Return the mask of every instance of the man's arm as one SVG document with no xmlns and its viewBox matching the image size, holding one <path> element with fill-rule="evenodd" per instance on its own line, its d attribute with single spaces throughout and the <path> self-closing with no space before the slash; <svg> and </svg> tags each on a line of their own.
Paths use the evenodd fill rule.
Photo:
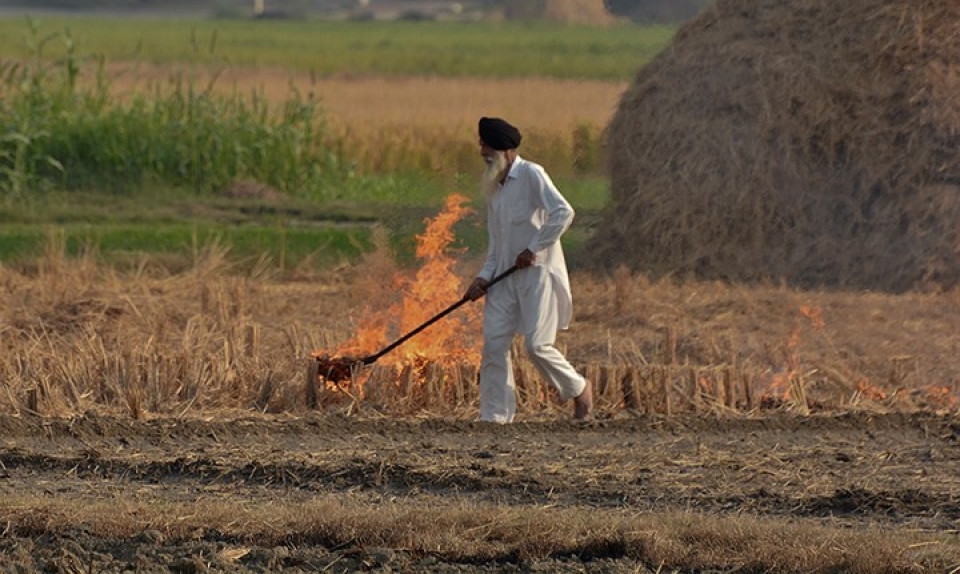
<svg viewBox="0 0 960 574">
<path fill-rule="evenodd" d="M 575 216 L 573 208 L 556 187 L 549 176 L 543 169 L 538 167 L 535 172 L 536 177 L 534 178 L 535 196 L 547 214 L 547 220 L 532 240 L 528 247 L 532 253 L 536 253 L 551 246 L 559 240 L 562 235 L 570 226 Z"/>
</svg>

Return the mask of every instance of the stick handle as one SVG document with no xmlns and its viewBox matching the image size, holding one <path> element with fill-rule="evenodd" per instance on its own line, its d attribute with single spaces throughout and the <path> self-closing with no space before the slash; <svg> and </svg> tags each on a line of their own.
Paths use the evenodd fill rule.
<svg viewBox="0 0 960 574">
<path fill-rule="evenodd" d="M 519 269 L 515 264 L 502 273 L 493 278 L 487 285 L 485 290 L 489 290 L 492 286 L 513 273 Z"/>
<path fill-rule="evenodd" d="M 383 349 L 374 355 L 368 356 L 361 360 L 364 365 L 371 364 L 409 339 L 469 301 L 465 296 L 421 325 L 400 338 Z M 518 270 L 518 266 L 514 265 L 491 280 L 486 287 L 487 290 L 494 285 L 514 272 Z"/>
</svg>

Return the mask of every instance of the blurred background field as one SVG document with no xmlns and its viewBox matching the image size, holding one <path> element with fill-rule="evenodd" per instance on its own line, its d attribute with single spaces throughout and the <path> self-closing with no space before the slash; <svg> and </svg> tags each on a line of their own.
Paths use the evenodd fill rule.
<svg viewBox="0 0 960 574">
<path fill-rule="evenodd" d="M 364 76 L 545 77 L 562 79 L 629 80 L 640 66 L 657 53 L 673 33 L 673 26 L 661 25 L 644 26 L 623 22 L 608 26 L 543 22 L 408 22 L 296 20 L 205 19 L 173 17 L 162 20 L 140 18 L 118 19 L 80 14 L 75 16 L 52 15 L 35 18 L 43 35 L 69 30 L 70 36 L 90 54 L 101 54 L 113 61 L 130 60 L 159 65 L 192 63 L 248 68 L 304 71 L 320 77 L 333 75 Z M 8 17 L 0 20 L 0 47 L 7 56 L 20 57 L 32 55 L 22 17 Z M 52 57 L 63 56 L 64 48 L 53 43 L 44 47 L 45 54 Z"/>
<path fill-rule="evenodd" d="M 470 196 L 476 209 L 483 203 L 474 191 L 479 166 L 474 125 L 480 115 L 501 115 L 524 127 L 524 155 L 545 164 L 581 214 L 583 224 L 570 235 L 574 253 L 589 232 L 591 216 L 605 204 L 609 190 L 603 172 L 603 131 L 631 74 L 667 43 L 674 28 L 661 24 L 642 26 L 624 20 L 605 26 L 496 19 L 471 22 L 222 18 L 169 16 L 164 19 L 108 16 L 66 12 L 61 11 L 0 17 L 0 107 L 8 128 L 0 144 L 0 190 L 2 194 L 6 258 L 29 258 L 43 250 L 36 224 L 61 225 L 70 245 L 94 243 L 101 254 L 144 246 L 144 253 L 185 251 L 196 237 L 220 236 L 240 258 L 259 258 L 250 246 L 264 247 L 270 258 L 284 257 L 283 267 L 307 259 L 326 262 L 355 257 L 363 248 L 372 222 L 390 227 L 401 259 L 408 254 L 416 228 L 453 191 Z M 109 204 L 109 218 L 85 206 Z M 304 238 L 299 249 L 285 244 L 298 233 Z M 256 226 L 257 241 L 242 239 L 252 232 L 236 228 Z M 169 241 L 149 241 L 160 227 Z M 465 240 L 482 235 L 462 230 Z M 307 250 L 313 234 L 317 250 Z M 113 240 L 123 235 L 145 239 Z M 463 225 L 477 227 L 476 217 Z"/>
<path fill-rule="evenodd" d="M 33 13 L 93 13 L 118 17 L 148 17 L 178 15 L 223 19 L 242 18 L 296 20 L 311 19 L 365 21 L 454 21 L 467 22 L 497 20 L 548 21 L 567 23 L 607 24 L 617 20 L 627 20 L 641 24 L 674 23 L 690 18 L 707 4 L 705 0 L 311 0 L 5 0 L 0 0 L 0 12 L 18 14 L 28 10 Z"/>
</svg>

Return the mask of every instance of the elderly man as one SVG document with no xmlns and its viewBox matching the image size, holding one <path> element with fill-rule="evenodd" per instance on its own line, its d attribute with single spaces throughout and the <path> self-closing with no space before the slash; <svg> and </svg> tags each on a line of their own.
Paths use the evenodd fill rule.
<svg viewBox="0 0 960 574">
<path fill-rule="evenodd" d="M 503 119 L 483 117 L 479 120 L 480 152 L 486 164 L 482 185 L 487 199 L 487 222 L 489 241 L 486 261 L 464 296 L 474 301 L 485 295 L 483 330 L 484 341 L 480 374 L 480 420 L 501 423 L 512 423 L 516 410 L 515 384 L 509 349 L 516 333 L 522 333 L 529 357 L 543 377 L 558 393 L 562 400 L 574 399 L 574 417 L 582 421 L 590 416 L 593 405 L 591 385 L 571 365 L 555 345 L 557 330 L 568 328 L 572 313 L 571 290 L 560 238 L 573 221 L 574 211 L 541 166 L 521 158 L 517 153 L 522 137 L 518 129 Z M 491 279 L 514 265 L 520 270 L 505 278 L 486 294 Z"/>
</svg>

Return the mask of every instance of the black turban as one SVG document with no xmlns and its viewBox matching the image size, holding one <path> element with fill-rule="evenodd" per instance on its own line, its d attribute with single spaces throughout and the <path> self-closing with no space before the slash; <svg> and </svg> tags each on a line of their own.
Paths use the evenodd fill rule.
<svg viewBox="0 0 960 574">
<path fill-rule="evenodd" d="M 515 127 L 504 120 L 499 118 L 494 118 L 482 117 L 479 121 L 479 135 L 481 140 L 488 146 L 496 150 L 501 150 L 514 149 L 519 147 L 522 137 L 520 131 Z"/>
</svg>

